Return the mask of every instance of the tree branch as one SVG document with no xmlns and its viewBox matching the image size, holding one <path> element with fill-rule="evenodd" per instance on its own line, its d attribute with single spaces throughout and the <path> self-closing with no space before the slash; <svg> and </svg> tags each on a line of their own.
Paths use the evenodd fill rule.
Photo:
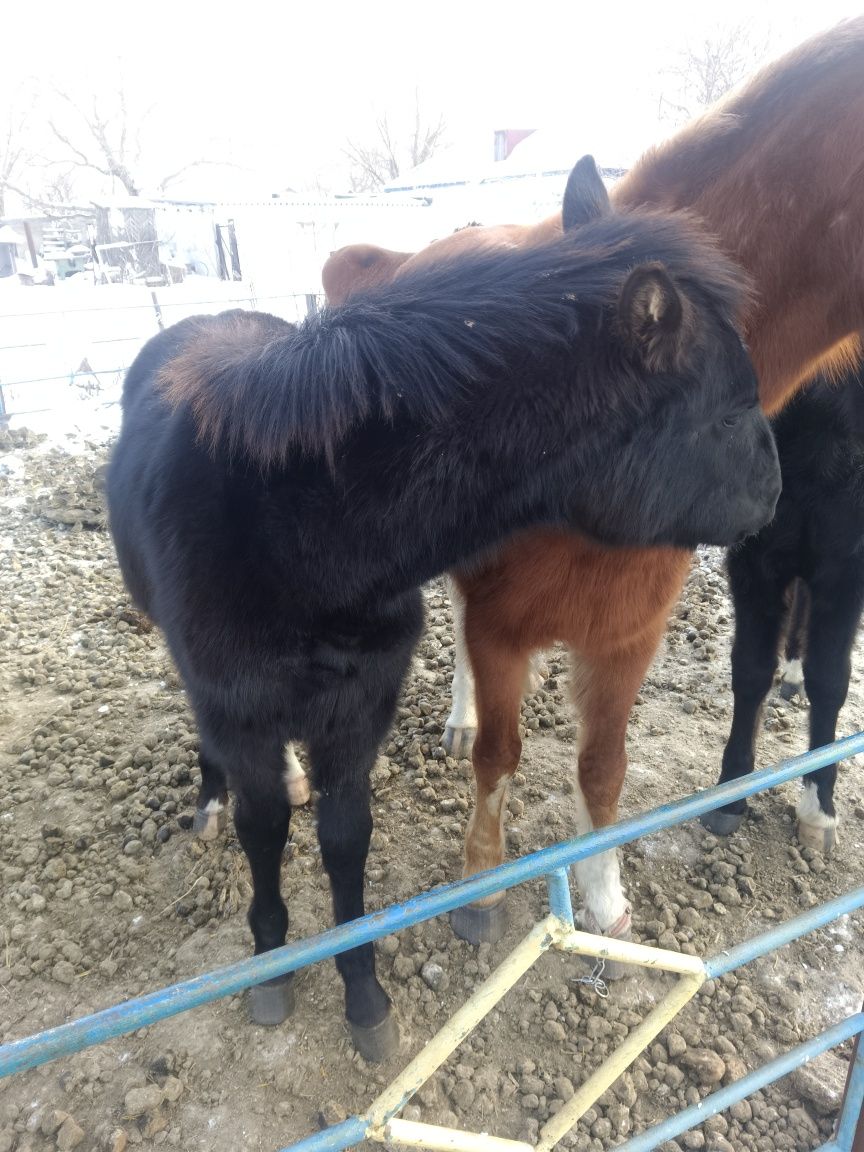
<svg viewBox="0 0 864 1152">
<path fill-rule="evenodd" d="M 157 186 L 158 190 L 164 192 L 169 184 L 190 169 L 203 166 L 222 166 L 236 168 L 241 166 L 230 163 L 201 158 L 190 161 L 163 178 Z"/>
<path fill-rule="evenodd" d="M 77 162 L 80 166 L 95 170 L 103 175 L 110 176 L 111 174 L 109 170 L 101 167 L 89 159 L 89 157 L 73 144 L 70 139 L 57 128 L 53 121 L 48 120 L 48 125 L 52 132 L 59 142 L 63 144 L 76 158 Z"/>
</svg>

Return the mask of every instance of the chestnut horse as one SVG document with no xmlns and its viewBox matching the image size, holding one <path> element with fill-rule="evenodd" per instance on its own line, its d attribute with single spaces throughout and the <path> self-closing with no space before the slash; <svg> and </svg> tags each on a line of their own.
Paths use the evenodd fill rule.
<svg viewBox="0 0 864 1152">
<path fill-rule="evenodd" d="M 757 289 L 757 302 L 745 321 L 746 336 L 760 380 L 760 400 L 773 413 L 820 367 L 827 372 L 848 366 L 864 316 L 864 16 L 815 37 L 758 74 L 749 84 L 644 157 L 613 189 L 612 200 L 619 209 L 644 205 L 692 212 L 722 247 L 748 271 Z M 465 605 L 458 605 L 476 686 L 476 737 L 473 750 L 477 797 L 465 844 L 465 875 L 497 865 L 504 856 L 503 818 L 508 784 L 520 758 L 519 708 L 530 653 L 562 639 L 573 652 L 573 697 L 581 720 L 576 821 L 578 834 L 615 822 L 627 764 L 625 739 L 629 713 L 691 565 L 691 552 L 672 548 L 613 550 L 570 533 L 543 529 L 511 542 L 484 566 L 455 574 Z M 325 290 L 336 300 L 400 269 L 480 246 L 535 244 L 563 226 L 561 215 L 535 225 L 463 230 L 412 256 L 365 247 L 337 251 L 323 270 Z M 616 853 L 608 852 L 576 866 L 586 927 L 623 938 L 630 932 L 630 910 L 622 890 Z M 457 635 L 456 707 L 449 720 L 445 742 L 458 754 L 468 749 L 475 725 L 471 677 Z M 495 939 L 503 929 L 503 908 L 492 900 L 454 915 L 454 929 L 470 940 Z"/>
</svg>

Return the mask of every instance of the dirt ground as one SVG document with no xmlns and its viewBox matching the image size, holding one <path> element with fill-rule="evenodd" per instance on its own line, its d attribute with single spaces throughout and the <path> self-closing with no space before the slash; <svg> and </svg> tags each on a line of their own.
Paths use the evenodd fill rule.
<svg viewBox="0 0 864 1152">
<path fill-rule="evenodd" d="M 106 449 L 94 444 L 69 454 L 29 434 L 0 434 L 0 1040 L 9 1041 L 243 957 L 252 949 L 245 919 L 249 890 L 246 862 L 232 834 L 203 845 L 187 831 L 197 780 L 196 731 L 159 632 L 142 630 L 119 577 L 94 476 Z M 510 893 L 511 927 L 502 943 L 475 949 L 454 939 L 446 920 L 434 921 L 378 943 L 379 974 L 394 1000 L 402 1031 L 402 1052 L 385 1067 L 368 1066 L 353 1052 L 343 1020 L 340 984 L 329 961 L 299 975 L 297 1014 L 276 1030 L 253 1027 L 238 996 L 0 1082 L 0 1152 L 174 1147 L 187 1150 L 272 1152 L 366 1105 L 455 1010 L 546 909 L 539 882 Z M 864 994 L 864 918 L 860 912 L 706 987 L 565 1140 L 563 1146 L 600 1152 L 860 1008 Z M 839 779 L 840 844 L 830 861 L 796 847 L 791 816 L 796 785 L 758 797 L 743 832 L 722 843 L 691 823 L 626 848 L 623 869 L 639 940 L 707 955 L 864 882 L 864 783 L 859 764 L 845 764 Z M 577 959 L 552 954 L 536 965 L 408 1106 L 407 1116 L 528 1140 L 668 987 L 668 977 L 639 974 L 612 985 L 605 1000 L 579 981 L 586 971 Z M 369 911 L 460 876 L 462 840 L 472 799 L 470 764 L 444 758 L 439 743 L 448 709 L 452 653 L 450 607 L 440 584 L 427 589 L 428 622 L 392 735 L 373 774 L 375 829 L 367 874 Z M 633 814 L 713 783 L 730 721 L 729 650 L 731 613 L 718 551 L 698 555 L 690 582 L 632 716 L 624 814 Z M 568 837 L 573 828 L 569 778 L 576 758 L 576 731 L 567 697 L 567 654 L 554 652 L 544 688 L 524 703 L 525 753 L 509 802 L 508 847 L 514 856 Z M 848 1045 L 697 1128 L 663 1149 L 814 1149 L 830 1135 L 849 1058 Z M 282 878 L 294 940 L 330 926 L 329 895 L 317 851 L 312 810 L 295 814 Z M 760 735 L 760 765 L 806 748 L 807 707 L 771 696 Z M 840 732 L 864 727 L 861 643 Z"/>
</svg>

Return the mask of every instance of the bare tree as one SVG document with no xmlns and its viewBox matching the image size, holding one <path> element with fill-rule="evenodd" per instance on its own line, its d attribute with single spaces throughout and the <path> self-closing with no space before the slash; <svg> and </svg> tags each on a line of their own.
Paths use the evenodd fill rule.
<svg viewBox="0 0 864 1152">
<path fill-rule="evenodd" d="M 47 124 L 56 144 L 61 146 L 62 153 L 46 162 L 53 165 L 90 170 L 119 183 L 129 196 L 139 196 L 140 182 L 135 170 L 141 158 L 141 133 L 144 117 L 133 127 L 130 121 L 125 90 L 121 87 L 112 95 L 93 96 L 86 107 L 65 92 L 54 89 L 54 95 L 65 106 L 67 114 L 64 118 L 48 117 Z"/>
<path fill-rule="evenodd" d="M 46 120 L 52 140 L 51 154 L 43 160 L 47 166 L 61 169 L 60 183 L 77 169 L 92 171 L 121 186 L 130 197 L 138 197 L 149 176 L 143 169 L 142 156 L 145 150 L 142 143 L 142 134 L 155 107 L 153 104 L 136 117 L 131 113 L 126 91 L 121 85 L 112 93 L 101 92 L 84 100 L 75 99 L 67 93 L 55 89 L 54 94 L 64 115 L 55 115 Z M 160 178 L 150 176 L 150 184 L 162 193 L 182 175 L 193 168 L 211 164 L 223 164 L 218 160 L 199 157 L 187 161 Z"/>
<path fill-rule="evenodd" d="M 406 138 L 401 138 L 394 132 L 387 114 L 376 120 L 374 140 L 368 145 L 349 140 L 344 151 L 351 164 L 350 178 L 352 190 L 357 192 L 372 191 L 428 159 L 440 148 L 446 136 L 446 125 L 442 114 L 435 120 L 425 120 L 421 110 L 419 92 L 415 89 L 413 127 Z"/>
<path fill-rule="evenodd" d="M 22 84 L 11 93 L 9 97 L 0 120 L 0 142 L 0 218 L 5 214 L 7 191 L 18 191 L 15 182 L 29 160 L 31 155 L 27 133 L 28 121 L 33 110 L 35 99 L 33 92 L 27 86 Z"/>
<path fill-rule="evenodd" d="M 699 46 L 688 45 L 680 54 L 678 62 L 665 72 L 670 81 L 670 90 L 660 94 L 660 116 L 680 124 L 700 114 L 723 96 L 763 62 L 769 50 L 769 37 L 762 40 L 755 39 L 750 28 L 745 25 L 721 28 L 706 36 Z"/>
</svg>

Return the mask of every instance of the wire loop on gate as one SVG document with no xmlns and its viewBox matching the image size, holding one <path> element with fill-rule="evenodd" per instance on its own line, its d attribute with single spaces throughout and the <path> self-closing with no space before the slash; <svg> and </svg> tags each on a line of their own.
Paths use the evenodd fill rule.
<svg viewBox="0 0 864 1152">
<path fill-rule="evenodd" d="M 599 997 L 606 999 L 609 995 L 607 983 L 601 978 L 606 965 L 605 959 L 599 958 L 595 964 L 590 975 L 583 977 L 572 977 L 568 978 L 568 983 L 572 985 L 579 985 L 591 987 Z"/>
</svg>

